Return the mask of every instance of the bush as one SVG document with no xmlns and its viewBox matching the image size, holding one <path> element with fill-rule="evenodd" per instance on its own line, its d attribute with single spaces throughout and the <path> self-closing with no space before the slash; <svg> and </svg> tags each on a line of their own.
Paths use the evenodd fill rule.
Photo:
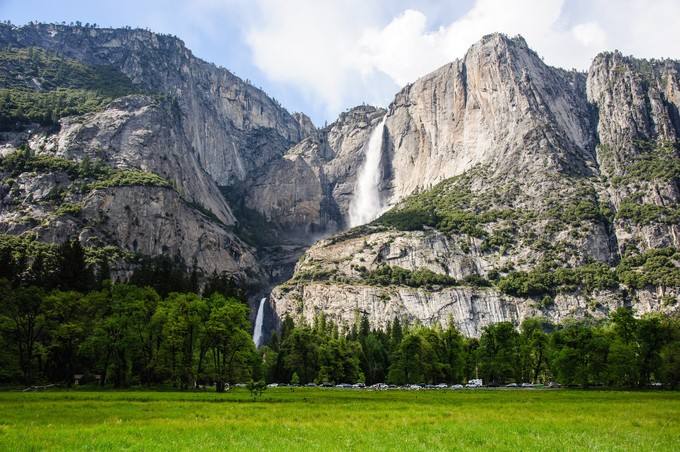
<svg viewBox="0 0 680 452">
<path fill-rule="evenodd" d="M 638 225 L 647 225 L 656 223 L 669 224 L 676 224 L 680 223 L 680 208 L 676 208 L 661 206 L 653 204 L 642 204 L 639 199 L 634 198 L 628 198 L 622 201 L 616 214 L 616 218 L 629 220 Z"/>
<path fill-rule="evenodd" d="M 486 237 L 486 232 L 481 226 L 503 219 L 510 219 L 516 217 L 512 210 L 489 210 L 488 206 L 491 201 L 488 194 L 474 194 L 469 187 L 473 176 L 477 174 L 480 170 L 473 170 L 461 175 L 448 179 L 438 184 L 429 190 L 411 195 L 394 208 L 384 214 L 373 223 L 401 230 L 420 230 L 426 227 L 432 227 L 443 232 L 454 232 L 467 234 L 476 237 Z"/>
</svg>

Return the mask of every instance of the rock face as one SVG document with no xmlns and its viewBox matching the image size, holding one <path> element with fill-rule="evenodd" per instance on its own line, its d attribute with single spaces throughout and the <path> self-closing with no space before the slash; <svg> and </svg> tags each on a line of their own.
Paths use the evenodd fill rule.
<svg viewBox="0 0 680 452">
<path fill-rule="evenodd" d="M 286 152 L 281 160 L 275 161 L 256 177 L 256 181 L 246 195 L 245 203 L 248 208 L 258 211 L 269 221 L 301 235 L 303 240 L 310 240 L 306 236 L 323 235 L 344 229 L 346 225 L 349 206 L 354 190 L 354 182 L 365 155 L 365 146 L 371 131 L 377 126 L 385 112 L 371 107 L 358 107 L 340 115 L 339 119 L 324 129 L 316 131 Z"/>
<path fill-rule="evenodd" d="M 517 324 L 524 318 L 541 315 L 558 322 L 572 316 L 599 316 L 619 306 L 632 305 L 639 314 L 654 311 L 671 312 L 679 307 L 680 261 L 665 262 L 670 277 L 655 287 L 633 288 L 622 283 L 616 290 L 587 291 L 575 288 L 545 300 L 535 296 L 511 297 L 492 287 L 475 287 L 481 281 L 537 268 L 579 267 L 594 262 L 613 267 L 624 257 L 663 247 L 678 248 L 680 157 L 677 144 L 680 125 L 678 113 L 678 63 L 637 60 L 614 53 L 598 55 L 587 75 L 546 66 L 521 38 L 509 38 L 497 34 L 482 38 L 462 59 L 445 66 L 402 89 L 387 110 L 383 196 L 395 209 L 371 226 L 358 228 L 313 245 L 298 262 L 293 279 L 273 291 L 272 302 L 280 319 L 287 315 L 308 321 L 321 313 L 345 325 L 351 325 L 359 314 L 367 314 L 372 324 L 383 325 L 397 317 L 413 322 L 445 324 L 451 318 L 465 334 L 477 336 L 485 325 L 507 319 Z M 460 287 L 443 287 L 427 283 L 420 287 L 369 285 L 365 277 L 382 268 L 399 268 L 410 272 L 427 271 L 457 280 Z"/>
<path fill-rule="evenodd" d="M 625 212 L 614 223 L 619 251 L 624 253 L 627 248 L 645 249 L 669 246 L 680 248 L 680 225 L 677 214 L 680 197 L 680 179 L 677 174 L 678 142 L 680 135 L 680 63 L 672 61 L 663 62 L 639 60 L 616 53 L 596 56 L 589 73 L 587 91 L 588 99 L 595 104 L 599 112 L 597 126 L 599 141 L 597 156 L 602 175 L 610 181 L 606 195 L 617 210 Z M 653 217 L 640 220 L 638 213 L 643 210 L 651 212 Z M 664 143 L 660 148 L 655 149 L 654 143 Z"/>
</svg>

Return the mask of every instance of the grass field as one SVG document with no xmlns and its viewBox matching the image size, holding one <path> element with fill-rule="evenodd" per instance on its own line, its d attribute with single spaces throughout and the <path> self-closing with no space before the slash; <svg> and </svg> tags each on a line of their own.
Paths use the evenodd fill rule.
<svg viewBox="0 0 680 452">
<path fill-rule="evenodd" d="M 132 391 L 116 392 L 65 391 L 34 393 L 0 392 L 0 450 L 217 450 L 451 450 L 462 449 L 485 450 L 680 450 L 680 392 L 626 392 L 547 390 L 386 391 L 382 392 L 299 388 L 295 389 L 268 389 L 259 401 L 253 403 L 247 390 L 236 390 L 228 394 Z"/>
</svg>

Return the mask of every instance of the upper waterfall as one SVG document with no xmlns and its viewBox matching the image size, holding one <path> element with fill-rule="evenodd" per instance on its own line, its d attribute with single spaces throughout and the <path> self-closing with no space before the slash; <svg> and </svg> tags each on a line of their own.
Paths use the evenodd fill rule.
<svg viewBox="0 0 680 452">
<path fill-rule="evenodd" d="M 387 114 L 385 114 L 380 123 L 371 133 L 367 145 L 364 163 L 358 175 L 353 198 L 350 204 L 349 213 L 350 226 L 353 227 L 368 223 L 378 217 L 383 209 L 383 205 L 380 197 L 379 186 L 381 179 L 381 169 L 380 165 L 381 161 L 384 129 Z"/>
</svg>

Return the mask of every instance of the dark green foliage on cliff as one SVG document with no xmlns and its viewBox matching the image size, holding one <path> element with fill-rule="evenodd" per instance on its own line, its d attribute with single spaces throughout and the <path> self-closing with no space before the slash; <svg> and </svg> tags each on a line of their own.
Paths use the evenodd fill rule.
<svg viewBox="0 0 680 452">
<path fill-rule="evenodd" d="M 589 293 L 598 290 L 617 289 L 621 284 L 634 289 L 642 289 L 646 287 L 664 287 L 669 288 L 680 287 L 680 252 L 673 248 L 651 249 L 642 254 L 634 254 L 623 258 L 614 269 L 603 263 L 597 262 L 573 268 L 561 267 L 557 264 L 544 264 L 529 271 L 512 272 L 500 278 L 496 285 L 499 290 L 510 295 L 522 297 L 534 297 L 579 291 Z"/>
<path fill-rule="evenodd" d="M 487 209 L 488 201 L 485 196 L 477 196 L 473 194 L 469 187 L 471 179 L 476 172 L 471 172 L 445 180 L 428 190 L 409 196 L 396 207 L 384 214 L 373 223 L 401 230 L 420 230 L 426 227 L 432 227 L 443 232 L 450 232 L 463 233 L 476 237 L 484 237 L 487 233 L 482 229 L 483 225 L 501 220 L 514 218 L 514 213 L 510 210 Z"/>
<path fill-rule="evenodd" d="M 661 248 L 649 250 L 644 253 L 627 256 L 622 259 L 616 269 L 619 280 L 624 284 L 630 287 L 640 289 L 648 286 L 655 287 L 680 287 L 680 252 L 673 248 Z"/>
<path fill-rule="evenodd" d="M 111 98 L 120 97 L 135 91 L 136 87 L 129 78 L 111 66 L 88 66 L 72 59 L 66 58 L 39 48 L 27 47 L 29 48 L 7 49 L 0 51 L 0 85 L 6 88 L 19 89 L 38 89 L 42 91 L 48 91 L 60 88 L 81 89 L 91 91 Z"/>
<path fill-rule="evenodd" d="M 369 284 L 385 286 L 396 285 L 404 285 L 412 287 L 420 287 L 436 285 L 445 286 L 450 286 L 458 284 L 456 280 L 446 275 L 435 273 L 427 269 L 419 269 L 412 271 L 395 266 L 382 265 L 371 271 L 367 271 L 363 273 L 363 280 Z"/>
<path fill-rule="evenodd" d="M 113 99 L 129 94 L 142 92 L 124 74 L 108 66 L 87 66 L 74 60 L 61 57 L 38 48 L 7 49 L 0 52 L 0 129 L 10 129 L 28 122 L 35 122 L 45 125 L 55 124 L 59 118 L 70 115 L 81 114 L 97 110 Z"/>
<path fill-rule="evenodd" d="M 108 177 L 99 180 L 93 183 L 90 187 L 92 189 L 102 189 L 111 187 L 130 186 L 143 186 L 172 187 L 172 184 L 164 178 L 154 173 L 136 169 L 117 169 L 112 171 Z"/>
<path fill-rule="evenodd" d="M 500 278 L 496 287 L 501 291 L 508 294 L 521 297 L 533 297 L 545 295 L 553 295 L 559 292 L 573 292 L 578 290 L 588 293 L 598 290 L 614 289 L 618 287 L 618 281 L 615 273 L 607 264 L 597 262 L 574 268 L 569 268 L 547 265 L 537 267 L 528 272 L 521 271 L 517 272 L 512 272 L 506 276 Z"/>
<path fill-rule="evenodd" d="M 638 158 L 633 162 L 625 167 L 625 175 L 612 178 L 612 184 L 616 187 L 628 184 L 637 181 L 650 181 L 654 180 L 669 181 L 680 178 L 680 153 L 678 149 L 679 144 L 668 141 L 664 141 L 659 143 L 639 141 L 636 143 L 642 152 Z"/>
<path fill-rule="evenodd" d="M 0 159 L 0 171 L 7 172 L 9 176 L 14 177 L 26 172 L 47 173 L 61 172 L 67 174 L 70 178 L 90 182 L 84 188 L 91 190 L 122 186 L 155 186 L 172 188 L 172 183 L 157 174 L 137 169 L 119 169 L 110 167 L 100 160 L 93 160 L 86 158 L 79 162 L 45 154 L 36 155 L 28 149 L 20 149 L 20 150 Z"/>
<path fill-rule="evenodd" d="M 652 204 L 645 204 L 641 202 L 640 198 L 635 197 L 631 197 L 622 201 L 616 213 L 616 218 L 624 220 L 629 220 L 638 225 L 648 225 L 656 223 L 675 225 L 673 224 L 680 224 L 680 207 L 669 207 Z"/>
</svg>

